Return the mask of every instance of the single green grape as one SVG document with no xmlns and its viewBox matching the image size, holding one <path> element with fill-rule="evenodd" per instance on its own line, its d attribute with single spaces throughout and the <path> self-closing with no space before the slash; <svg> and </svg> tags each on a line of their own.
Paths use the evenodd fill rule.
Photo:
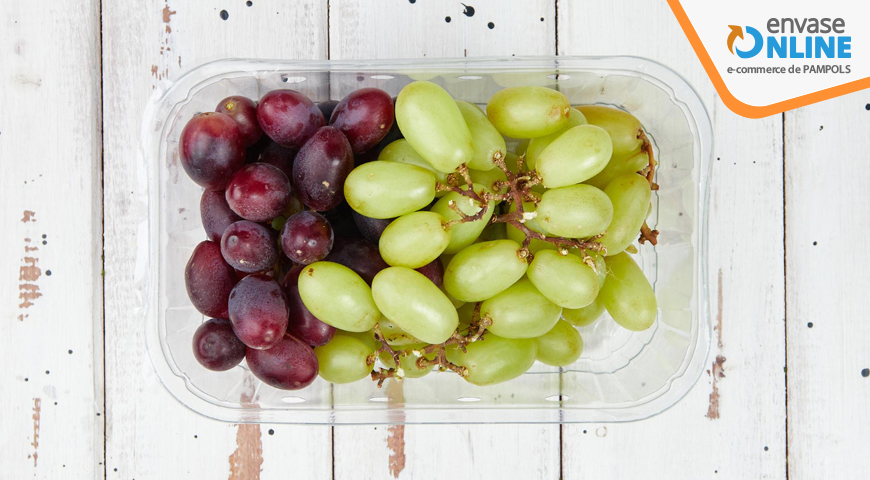
<svg viewBox="0 0 870 480">
<path fill-rule="evenodd" d="M 570 116 L 568 121 L 563 129 L 552 134 L 541 137 L 530 139 L 525 154 L 526 161 L 530 168 L 535 168 L 537 156 L 551 143 L 563 133 L 567 130 L 575 126 L 584 125 L 588 123 L 582 113 L 573 106 L 570 110 Z"/>
<path fill-rule="evenodd" d="M 301 271 L 298 282 L 299 293 L 304 306 L 316 317 L 325 323 L 339 329 L 351 332 L 364 332 L 372 329 L 382 315 L 374 302 L 370 287 L 361 277 L 348 267 L 332 262 L 322 261 L 310 264 Z"/>
<path fill-rule="evenodd" d="M 537 217 L 537 224 L 545 231 L 553 235 L 570 238 L 588 238 L 603 232 L 607 229 L 613 218 L 613 206 L 609 197 L 599 189 L 589 185 L 579 184 L 547 190 L 543 195 L 536 209 Z"/>
<path fill-rule="evenodd" d="M 532 283 L 528 278 L 523 278 L 505 290 L 483 302 L 481 306 L 481 317 L 487 316 L 493 321 L 488 330 L 500 336 L 507 338 L 532 338 L 542 335 L 551 329 L 561 316 L 562 308 L 548 300 Z"/>
<path fill-rule="evenodd" d="M 626 329 L 634 331 L 641 331 L 650 328 L 656 320 L 657 314 L 657 303 L 653 289 L 642 270 L 628 254 L 623 252 L 606 258 L 608 270 L 608 277 L 599 294 L 599 299 L 615 322 Z"/>
<path fill-rule="evenodd" d="M 591 178 L 605 168 L 612 155 L 612 148 L 611 141 L 606 131 L 599 127 L 592 125 L 580 125 L 568 129 L 547 145 L 537 156 L 535 162 L 535 168 L 541 177 L 543 185 L 548 188 L 554 188 L 576 184 Z"/>
<path fill-rule="evenodd" d="M 403 346 L 418 343 L 421 341 L 403 330 L 397 325 L 388 319 L 382 316 L 378 323 L 379 328 L 387 343 L 393 346 Z"/>
<path fill-rule="evenodd" d="M 650 184 L 644 177 L 633 173 L 618 176 L 605 188 L 604 192 L 611 200 L 613 207 L 613 218 L 605 233 L 599 241 L 607 250 L 607 256 L 615 255 L 625 250 L 638 236 L 641 227 L 648 213 L 651 196 Z"/>
<path fill-rule="evenodd" d="M 417 81 L 409 84 L 402 89 L 397 98 L 395 108 L 396 121 L 401 131 L 412 147 L 428 162 L 439 171 L 447 173 L 454 172 L 459 165 L 470 162 L 474 154 L 474 148 L 471 133 L 458 106 L 449 93 L 435 83 L 424 81 Z"/>
<path fill-rule="evenodd" d="M 431 262 L 439 257 L 450 243 L 451 239 L 451 232 L 446 229 L 444 218 L 436 212 L 418 211 L 400 216 L 388 225 L 384 230 L 379 241 L 379 250 L 384 261 L 391 266 L 401 266 L 411 268 L 419 268 Z"/>
<path fill-rule="evenodd" d="M 503 157 L 507 151 L 505 141 L 502 136 L 490 122 L 483 110 L 476 105 L 462 101 L 456 101 L 457 105 L 470 131 L 474 148 L 474 154 L 466 166 L 479 170 L 489 170 L 496 167 L 492 160 L 497 151 Z"/>
<path fill-rule="evenodd" d="M 457 312 L 459 317 L 459 326 L 460 332 L 467 328 L 471 325 L 473 318 L 473 313 L 476 306 L 476 302 L 472 302 L 470 303 L 466 303 L 460 307 L 457 308 Z"/>
<path fill-rule="evenodd" d="M 465 352 L 455 346 L 451 346 L 446 349 L 447 361 L 467 368 L 468 374 L 465 380 L 475 385 L 482 386 L 492 385 L 513 379 L 525 373 L 534 363 L 536 355 L 536 347 L 534 339 L 514 339 L 504 338 L 488 331 L 482 341 L 473 342 L 467 345 Z"/>
<path fill-rule="evenodd" d="M 487 241 L 500 240 L 507 239 L 506 228 L 506 223 L 492 223 L 486 226 L 478 238 L 475 243 L 479 243 Z"/>
<path fill-rule="evenodd" d="M 638 151 L 630 153 L 626 156 L 621 156 L 613 155 L 605 168 L 595 176 L 583 183 L 594 186 L 603 190 L 614 178 L 626 174 L 639 172 L 649 165 L 649 158 L 647 153 Z"/>
<path fill-rule="evenodd" d="M 515 138 L 533 138 L 551 134 L 564 128 L 570 116 L 570 103 L 565 95 L 553 89 L 537 86 L 508 87 L 497 92 L 490 98 L 486 110 L 487 116 L 496 129 L 504 135 Z"/>
<path fill-rule="evenodd" d="M 470 245 L 455 255 L 446 268 L 444 276 L 444 288 L 449 294 L 458 299 L 468 302 L 482 301 L 492 297 L 512 285 L 524 275 L 528 267 L 526 260 L 518 255 L 520 247 L 517 243 L 510 240 L 497 240 Z"/>
<path fill-rule="evenodd" d="M 445 184 L 447 180 L 447 174 L 436 169 L 418 153 L 414 149 L 406 139 L 398 139 L 385 146 L 379 154 L 377 160 L 384 161 L 389 161 L 414 165 L 425 169 L 432 172 L 438 182 Z"/>
<path fill-rule="evenodd" d="M 592 303 L 584 307 L 577 309 L 563 309 L 562 316 L 564 320 L 577 327 L 584 327 L 590 325 L 600 318 L 605 309 L 603 303 L 597 298 Z"/>
<path fill-rule="evenodd" d="M 573 364 L 581 356 L 583 349 L 583 340 L 579 332 L 570 324 L 563 320 L 559 320 L 550 331 L 535 339 L 536 347 L 536 359 L 541 362 L 550 366 L 563 367 Z"/>
<path fill-rule="evenodd" d="M 333 338 L 325 345 L 313 348 L 318 361 L 319 367 L 319 375 L 327 381 L 337 384 L 351 383 L 367 377 L 373 369 L 367 362 L 368 357 L 373 354 L 376 350 L 358 338 L 337 332 Z"/>
<path fill-rule="evenodd" d="M 534 214 L 531 218 L 527 219 L 524 225 L 531 230 L 538 233 L 546 233 L 537 218 L 536 209 L 534 203 L 523 201 L 523 208 L 525 213 Z M 525 234 L 519 229 L 507 223 L 505 227 L 507 238 L 516 242 L 521 245 L 525 239 Z M 543 250 L 550 249 L 554 250 L 558 248 L 555 244 L 536 239 L 532 239 L 529 245 L 529 250 L 534 253 Z M 508 213 L 512 213 L 516 211 L 516 203 L 511 203 L 508 209 Z"/>
<path fill-rule="evenodd" d="M 403 378 L 419 378 L 425 376 L 433 370 L 431 366 L 422 368 L 418 367 L 416 362 L 419 357 L 410 352 L 410 354 L 401 356 L 399 363 L 403 371 Z M 383 352 L 378 356 L 382 363 L 388 368 L 395 368 L 395 363 L 391 355 L 387 352 Z M 423 350 L 428 344 L 424 343 L 415 343 L 402 346 L 402 351 L 413 350 Z M 429 360 L 435 360 L 437 353 L 429 353 L 431 354 L 421 355 Z"/>
<path fill-rule="evenodd" d="M 565 255 L 553 250 L 544 250 L 537 253 L 528 268 L 527 275 L 532 284 L 550 301 L 563 308 L 581 308 L 592 303 L 598 294 L 600 288 L 597 274 L 576 255 Z"/>
<path fill-rule="evenodd" d="M 474 183 L 481 185 L 489 191 L 495 193 L 505 193 L 507 190 L 507 186 L 503 185 L 497 189 L 493 187 L 496 181 L 506 182 L 507 179 L 503 171 L 499 167 L 484 171 L 480 170 L 469 169 L 469 175 Z"/>
<path fill-rule="evenodd" d="M 365 216 L 380 219 L 394 218 L 423 208 L 432 202 L 435 197 L 436 178 L 431 172 L 418 166 L 388 161 L 373 161 L 361 165 L 352 170 L 345 182 L 344 188 L 345 198 L 352 209 Z"/>
<path fill-rule="evenodd" d="M 637 151 L 641 146 L 643 129 L 639 120 L 627 112 L 616 108 L 594 105 L 576 107 L 585 115 L 589 124 L 598 126 L 606 130 L 611 138 L 613 147 L 613 155 L 617 157 L 625 156 L 632 152 Z"/>
<path fill-rule="evenodd" d="M 373 352 L 378 349 L 382 346 L 379 341 L 375 339 L 374 329 L 363 332 L 350 332 L 342 330 L 337 330 L 337 332 L 345 336 L 349 336 L 357 339 L 361 341 L 367 345 Z M 385 320 L 382 316 L 379 322 Z"/>
<path fill-rule="evenodd" d="M 476 221 L 452 224 L 448 229 L 449 235 L 449 242 L 443 252 L 449 254 L 454 254 L 471 244 L 478 238 L 491 219 L 494 209 L 493 205 L 487 205 L 486 210 L 483 217 Z M 467 215 L 472 216 L 484 209 L 473 199 L 451 191 L 445 195 L 433 205 L 430 211 L 439 215 L 449 222 L 462 219 L 459 214 L 449 207 L 451 202 Z M 481 185 L 476 184 L 472 186 L 475 192 L 482 194 L 486 189 Z"/>
<path fill-rule="evenodd" d="M 423 274 L 405 267 L 388 267 L 377 274 L 372 283 L 372 294 L 376 304 L 386 317 L 404 331 L 423 342 L 434 344 L 445 342 L 458 327 L 458 315 L 454 306 L 439 288 Z"/>
</svg>

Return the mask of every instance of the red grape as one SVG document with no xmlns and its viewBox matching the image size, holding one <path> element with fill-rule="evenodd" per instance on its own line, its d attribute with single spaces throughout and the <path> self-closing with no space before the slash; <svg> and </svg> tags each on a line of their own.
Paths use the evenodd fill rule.
<svg viewBox="0 0 870 480">
<path fill-rule="evenodd" d="M 328 220 L 316 212 L 304 211 L 295 214 L 288 218 L 281 233 L 281 245 L 286 256 L 297 263 L 306 265 L 323 259 L 328 255 L 333 245 L 333 232 Z"/>
<path fill-rule="evenodd" d="M 330 119 L 332 114 L 339 102 L 336 100 L 329 100 L 321 102 L 316 104 L 318 108 L 321 112 L 325 119 Z"/>
<path fill-rule="evenodd" d="M 223 189 L 234 172 L 245 163 L 245 151 L 239 127 L 231 117 L 221 113 L 208 112 L 197 115 L 188 122 L 181 133 L 180 144 L 180 154 L 184 170 L 195 183 L 207 189 L 216 190 Z"/>
<path fill-rule="evenodd" d="M 210 319 L 199 326 L 193 336 L 193 353 L 198 362 L 206 368 L 215 371 L 223 371 L 228 370 L 238 365 L 245 356 L 246 347 L 235 335 L 230 321 L 226 319 Z"/>
<path fill-rule="evenodd" d="M 279 215 L 287 205 L 290 199 L 292 188 L 288 179 L 281 170 L 271 164 L 255 163 L 243 167 L 233 175 L 226 189 L 226 200 L 231 209 L 242 218 L 257 222 L 263 222 L 270 221 Z"/>
<path fill-rule="evenodd" d="M 242 220 L 232 224 L 224 231 L 221 241 L 221 251 L 225 260 L 236 270 L 249 273 L 270 270 L 276 263 L 278 256 L 277 246 L 271 230 L 257 223 L 246 220 Z"/>
<path fill-rule="evenodd" d="M 220 247 L 217 243 L 210 241 L 202 241 L 194 250 L 186 266 L 184 275 L 187 292 L 194 307 L 204 315 L 217 318 L 228 318 L 228 300 L 231 292 L 236 284 L 237 280 L 234 270 L 223 258 Z"/>
<path fill-rule="evenodd" d="M 288 179 L 292 179 L 292 169 L 294 160 L 296 155 L 296 151 L 282 146 L 270 140 L 268 145 L 264 148 L 255 162 L 264 163 L 276 166 L 286 175 Z"/>
<path fill-rule="evenodd" d="M 299 294 L 298 285 L 298 277 L 304 266 L 299 265 L 289 270 L 282 283 L 288 303 L 290 313 L 287 333 L 314 347 L 324 345 L 330 341 L 335 333 L 336 329 L 315 317 L 304 305 Z"/>
<path fill-rule="evenodd" d="M 293 186 L 303 203 L 314 210 L 322 211 L 329 210 L 337 206 L 344 198 L 344 183 L 354 166 L 353 154 L 347 138 L 338 130 L 328 125 L 319 129 L 305 144 L 296 156 L 293 166 Z"/>
<path fill-rule="evenodd" d="M 216 108 L 216 112 L 225 114 L 229 116 L 235 121 L 239 128 L 241 134 L 242 142 L 245 147 L 249 147 L 255 144 L 261 137 L 263 133 L 258 123 L 257 116 L 257 105 L 251 100 L 242 96 L 231 96 L 222 100 Z"/>
<path fill-rule="evenodd" d="M 341 264 L 349 268 L 355 272 L 368 283 L 371 284 L 375 275 L 389 266 L 382 258 L 379 252 L 378 247 L 361 238 L 336 237 L 331 253 L 324 260 Z"/>
<path fill-rule="evenodd" d="M 296 390 L 301 389 L 311 384 L 317 376 L 319 369 L 318 361 L 311 347 L 290 335 L 286 335 L 273 347 L 267 350 L 248 349 L 246 355 L 247 364 L 253 374 L 263 382 L 275 388 L 286 390 Z"/>
<path fill-rule="evenodd" d="M 266 134 L 276 142 L 285 147 L 298 149 L 321 127 L 325 124 L 325 119 L 320 110 L 304 94 L 291 90 L 273 90 L 262 97 L 257 108 L 257 117 L 260 126 Z"/>
<path fill-rule="evenodd" d="M 392 99 L 389 94 L 382 90 L 375 88 L 364 88 L 353 91 L 341 100 L 334 110 L 330 118 L 329 123 L 343 132 L 351 144 L 354 154 L 362 153 L 370 149 L 380 142 L 388 132 L 394 123 L 394 108 Z"/>
<path fill-rule="evenodd" d="M 353 210 L 352 215 L 356 225 L 363 238 L 374 244 L 378 244 L 382 233 L 387 226 L 394 220 L 392 219 L 376 219 L 364 216 Z"/>
<path fill-rule="evenodd" d="M 286 297 L 282 288 L 273 278 L 263 274 L 251 274 L 241 279 L 229 295 L 229 315 L 235 334 L 246 345 L 252 349 L 268 349 L 277 344 L 285 334 L 288 322 L 288 307 Z"/>
<path fill-rule="evenodd" d="M 440 259 L 437 258 L 425 266 L 415 269 L 420 273 L 421 273 L 433 282 L 437 286 L 440 288 L 443 286 L 444 267 Z"/>
<path fill-rule="evenodd" d="M 225 195 L 224 191 L 205 190 L 201 198 L 200 207 L 201 218 L 203 226 L 209 239 L 215 242 L 220 242 L 223 234 L 227 227 L 233 223 L 242 219 L 232 211 L 226 201 Z"/>
</svg>

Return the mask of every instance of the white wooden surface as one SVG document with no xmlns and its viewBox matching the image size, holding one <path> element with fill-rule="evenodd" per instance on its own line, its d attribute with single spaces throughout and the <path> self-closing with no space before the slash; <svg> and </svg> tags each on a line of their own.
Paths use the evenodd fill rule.
<svg viewBox="0 0 870 480">
<path fill-rule="evenodd" d="M 868 470 L 870 379 L 860 375 L 870 364 L 870 329 L 862 303 L 870 281 L 861 267 L 869 260 L 860 242 L 870 235 L 866 166 L 870 97 L 863 92 L 755 122 L 738 117 L 723 107 L 665 2 L 483 1 L 473 2 L 474 16 L 466 16 L 459 2 L 388 0 L 280 0 L 205 2 L 93 0 L 63 7 L 14 0 L 0 3 L 0 204 L 3 230 L 0 245 L 0 345 L 8 364 L 0 376 L 0 478 L 232 478 L 542 478 L 784 479 L 866 478 Z M 698 89 L 713 119 L 716 141 L 711 201 L 709 262 L 712 308 L 718 327 L 709 370 L 684 400 L 660 416 L 642 422 L 614 425 L 338 427 L 236 426 L 209 420 L 181 407 L 160 385 L 147 354 L 140 324 L 129 317 L 137 292 L 132 284 L 138 208 L 134 169 L 141 112 L 154 86 L 206 61 L 227 57 L 300 58 L 379 58 L 551 54 L 630 54 L 650 57 L 672 67 Z M 20 293 L 39 293 L 26 308 Z M 644 19 L 628 29 L 625 18 Z"/>
</svg>

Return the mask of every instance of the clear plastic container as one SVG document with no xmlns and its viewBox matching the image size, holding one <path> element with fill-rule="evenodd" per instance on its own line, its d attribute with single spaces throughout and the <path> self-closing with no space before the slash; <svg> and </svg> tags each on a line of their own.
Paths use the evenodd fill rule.
<svg viewBox="0 0 870 480">
<path fill-rule="evenodd" d="M 711 329 L 706 281 L 706 222 L 712 134 L 709 118 L 696 92 L 675 72 L 653 61 L 634 57 L 514 57 L 508 58 L 384 61 L 290 61 L 224 60 L 200 66 L 156 92 L 146 109 L 142 131 L 143 157 L 139 171 L 149 217 L 143 220 L 136 276 L 141 286 L 149 352 L 157 372 L 167 389 L 184 405 L 205 416 L 232 422 L 268 422 L 305 424 L 490 423 L 622 422 L 648 418 L 675 404 L 688 392 L 703 370 L 710 347 Z M 511 85 L 542 85 L 560 90 L 575 104 L 603 104 L 621 107 L 641 119 L 660 163 L 656 179 L 661 188 L 654 195 L 650 225 L 660 231 L 658 246 L 642 245 L 637 259 L 655 288 L 660 313 L 654 327 L 636 334 L 622 329 L 607 317 L 581 330 L 586 344 L 582 358 L 568 368 L 556 368 L 538 364 L 516 380 L 489 387 L 474 386 L 448 371 L 398 383 L 389 380 L 382 390 L 366 379 L 348 385 L 333 385 L 319 378 L 306 389 L 291 392 L 278 390 L 259 382 L 243 365 L 226 372 L 211 372 L 198 365 L 191 352 L 191 336 L 203 318 L 189 303 L 183 282 L 183 269 L 195 245 L 205 239 L 198 212 L 201 189 L 187 178 L 179 164 L 178 141 L 183 126 L 195 113 L 213 110 L 222 97 L 241 94 L 256 99 L 272 89 L 293 88 L 318 101 L 341 98 L 361 86 L 376 86 L 396 96 L 402 87 L 417 78 L 440 83 L 456 98 L 484 105 L 495 91 Z"/>
</svg>

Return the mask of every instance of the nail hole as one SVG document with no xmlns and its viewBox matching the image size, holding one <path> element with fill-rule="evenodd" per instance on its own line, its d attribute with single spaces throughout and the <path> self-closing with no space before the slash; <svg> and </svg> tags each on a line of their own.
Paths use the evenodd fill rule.
<svg viewBox="0 0 870 480">
<path fill-rule="evenodd" d="M 292 76 L 282 75 L 282 81 L 285 83 L 300 83 L 305 82 L 307 78 L 306 77 L 298 76 Z"/>
</svg>

